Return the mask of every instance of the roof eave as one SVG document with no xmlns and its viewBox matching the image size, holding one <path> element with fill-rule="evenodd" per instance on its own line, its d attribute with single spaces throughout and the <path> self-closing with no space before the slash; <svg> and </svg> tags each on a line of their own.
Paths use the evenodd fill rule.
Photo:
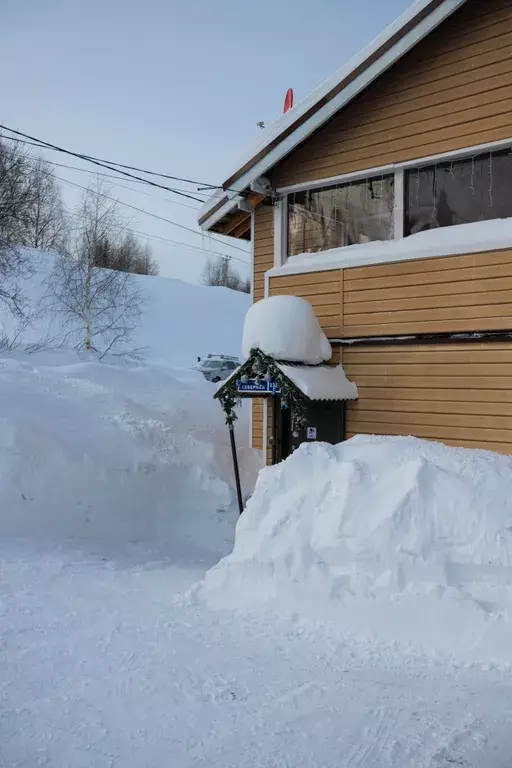
<svg viewBox="0 0 512 768">
<path fill-rule="evenodd" d="M 226 196 L 219 202 L 218 196 L 213 195 L 203 208 L 199 223 L 203 230 L 208 230 L 236 208 L 241 195 L 257 178 L 266 174 L 306 139 L 393 65 L 431 32 L 463 5 L 468 0 L 424 0 L 424 2 L 416 3 L 402 16 L 403 22 L 398 29 L 390 28 L 389 33 L 384 39 L 382 35 L 365 49 L 360 61 L 356 60 L 353 68 L 329 93 L 321 95 L 305 114 L 297 115 L 297 120 L 271 141 L 254 157 L 225 182 Z M 416 14 L 410 12 L 417 7 Z"/>
</svg>

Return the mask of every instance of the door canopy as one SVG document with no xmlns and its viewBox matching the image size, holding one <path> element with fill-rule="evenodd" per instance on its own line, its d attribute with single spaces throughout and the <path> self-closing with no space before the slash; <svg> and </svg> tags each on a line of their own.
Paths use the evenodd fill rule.
<svg viewBox="0 0 512 768">
<path fill-rule="evenodd" d="M 336 366 L 318 365 L 302 365 L 290 362 L 276 360 L 263 352 L 258 348 L 252 348 L 246 362 L 239 367 L 233 374 L 220 385 L 214 397 L 219 400 L 226 415 L 226 422 L 231 425 L 236 419 L 236 407 L 243 398 L 279 396 L 284 404 L 288 406 L 292 414 L 294 430 L 307 426 L 306 412 L 308 402 L 315 400 L 331 401 L 357 399 L 357 386 L 348 380 L 341 365 Z"/>
</svg>

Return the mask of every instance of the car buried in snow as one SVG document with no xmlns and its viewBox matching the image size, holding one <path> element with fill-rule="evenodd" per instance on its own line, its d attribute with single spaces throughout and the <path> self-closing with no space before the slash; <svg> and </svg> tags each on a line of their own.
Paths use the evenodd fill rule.
<svg viewBox="0 0 512 768">
<path fill-rule="evenodd" d="M 197 364 L 192 367 L 201 372 L 206 380 L 213 383 L 217 383 L 227 378 L 240 365 L 240 361 L 237 357 L 225 355 L 219 355 L 209 354 L 205 359 L 198 358 Z"/>
</svg>

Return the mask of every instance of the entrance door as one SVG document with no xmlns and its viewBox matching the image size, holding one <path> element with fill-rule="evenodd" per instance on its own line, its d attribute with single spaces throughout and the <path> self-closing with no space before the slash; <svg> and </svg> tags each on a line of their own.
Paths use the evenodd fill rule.
<svg viewBox="0 0 512 768">
<path fill-rule="evenodd" d="M 304 442 L 327 442 L 333 444 L 337 444 L 345 439 L 345 401 L 310 401 L 307 406 L 306 415 L 308 426 L 295 433 L 292 430 L 290 409 L 286 407 L 279 407 L 280 403 L 276 402 L 276 421 L 274 434 L 276 435 L 275 456 L 276 463 L 285 459 Z"/>
</svg>

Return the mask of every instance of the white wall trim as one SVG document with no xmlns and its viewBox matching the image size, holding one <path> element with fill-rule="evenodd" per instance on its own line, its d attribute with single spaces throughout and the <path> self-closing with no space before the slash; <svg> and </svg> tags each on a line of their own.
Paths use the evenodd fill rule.
<svg viewBox="0 0 512 768">
<path fill-rule="evenodd" d="M 405 174 L 404 169 L 397 169 L 395 173 L 394 182 L 394 208 L 393 212 L 394 230 L 394 239 L 397 240 L 404 238 L 405 218 Z"/>
<path fill-rule="evenodd" d="M 254 211 L 251 213 L 250 230 L 251 245 L 250 250 L 250 280 L 251 288 L 250 292 L 251 302 L 252 304 L 254 301 L 254 264 L 255 242 L 255 213 Z"/>
<path fill-rule="evenodd" d="M 274 267 L 280 267 L 284 263 L 285 257 L 285 252 L 283 247 L 283 243 L 285 234 L 285 229 L 287 205 L 287 199 L 281 199 L 275 201 L 273 209 L 274 248 Z"/>
<path fill-rule="evenodd" d="M 330 186 L 337 183 L 347 183 L 351 181 L 370 179 L 370 177 L 391 174 L 401 170 L 426 166 L 451 160 L 458 160 L 488 151 L 504 149 L 512 147 L 512 137 L 503 140 L 476 145 L 461 149 L 415 159 L 408 161 L 371 168 L 351 173 L 330 177 L 309 182 L 305 182 L 278 188 L 276 191 L 281 195 Z"/>
<path fill-rule="evenodd" d="M 268 298 L 270 294 L 269 290 L 270 274 L 270 273 L 274 271 L 275 270 L 270 270 L 265 273 L 264 280 L 264 298 Z M 278 268 L 274 267 L 278 273 L 281 268 Z"/>
</svg>

